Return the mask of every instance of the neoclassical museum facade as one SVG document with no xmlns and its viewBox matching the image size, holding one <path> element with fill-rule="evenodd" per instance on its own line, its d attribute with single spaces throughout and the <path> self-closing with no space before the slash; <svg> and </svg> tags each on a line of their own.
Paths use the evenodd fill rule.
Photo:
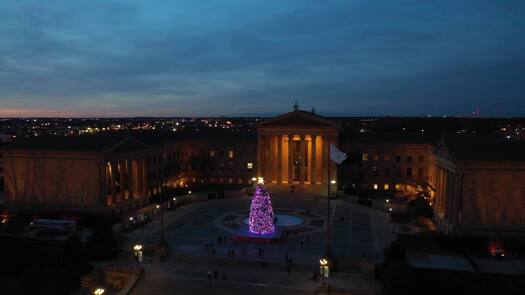
<svg viewBox="0 0 525 295">
<path fill-rule="evenodd" d="M 293 111 L 261 122 L 257 125 L 257 177 L 263 177 L 269 189 L 275 191 L 279 190 L 290 191 L 292 187 L 296 192 L 318 194 L 327 192 L 329 184 L 335 190 L 337 179 L 337 170 L 334 162 L 330 160 L 330 142 L 337 147 L 340 129 L 337 123 L 317 115 L 313 112 L 301 111 L 296 105 Z"/>
</svg>

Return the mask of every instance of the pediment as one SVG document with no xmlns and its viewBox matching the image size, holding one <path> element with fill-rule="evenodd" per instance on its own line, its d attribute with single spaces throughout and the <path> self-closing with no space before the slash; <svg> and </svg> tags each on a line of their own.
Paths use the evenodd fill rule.
<svg viewBox="0 0 525 295">
<path fill-rule="evenodd" d="M 446 146 L 444 142 L 442 141 L 439 143 L 438 143 L 435 149 L 435 153 L 436 155 L 449 160 L 453 160 L 455 159 L 453 155 Z"/>
<path fill-rule="evenodd" d="M 300 111 L 293 111 L 276 117 L 265 120 L 258 124 L 258 128 L 271 127 L 299 126 L 320 127 L 327 127 L 338 128 L 338 124 L 321 116 L 314 114 L 310 112 Z"/>
</svg>

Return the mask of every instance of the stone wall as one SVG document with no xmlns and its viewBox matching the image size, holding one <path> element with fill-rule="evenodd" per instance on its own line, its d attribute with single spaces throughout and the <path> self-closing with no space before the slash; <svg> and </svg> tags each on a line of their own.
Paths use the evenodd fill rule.
<svg viewBox="0 0 525 295">
<path fill-rule="evenodd" d="M 514 230 L 518 229 L 525 230 L 525 171 L 515 171 L 510 166 L 508 170 L 476 170 L 467 172 L 464 179 L 464 189 L 462 209 L 462 227 L 475 229 L 479 228 L 498 229 Z"/>
<path fill-rule="evenodd" d="M 50 204 L 67 207 L 72 206 L 80 206 L 95 207 L 102 206 L 99 185 L 100 180 L 98 163 L 92 158 L 87 155 L 77 155 L 73 157 L 62 157 L 50 155 L 43 155 L 36 152 L 28 152 L 23 155 L 12 155 L 5 157 L 4 167 L 7 197 L 8 202 L 15 203 L 29 203 L 46 205 Z"/>
</svg>

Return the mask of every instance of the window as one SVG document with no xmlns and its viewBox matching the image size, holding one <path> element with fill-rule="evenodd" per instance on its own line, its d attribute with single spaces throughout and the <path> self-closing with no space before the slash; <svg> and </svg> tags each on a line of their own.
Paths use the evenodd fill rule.
<svg viewBox="0 0 525 295">
<path fill-rule="evenodd" d="M 378 189 L 378 184 L 373 184 L 373 189 L 376 190 Z"/>
<path fill-rule="evenodd" d="M 228 158 L 234 158 L 234 151 L 233 150 L 229 150 L 228 153 Z"/>
<path fill-rule="evenodd" d="M 384 190 L 389 190 L 389 184 L 384 184 Z"/>
<path fill-rule="evenodd" d="M 379 159 L 379 154 L 378 156 L 377 154 L 373 156 L 373 160 L 376 161 L 380 160 Z"/>
<path fill-rule="evenodd" d="M 424 162 L 424 155 L 418 155 L 418 161 L 420 162 Z"/>
<path fill-rule="evenodd" d="M 395 184 L 395 188 L 396 190 L 400 190 L 401 186 L 400 184 Z"/>
<path fill-rule="evenodd" d="M 215 155 L 215 150 L 210 150 L 209 155 L 211 156 L 209 157 L 214 157 Z"/>
<path fill-rule="evenodd" d="M 412 156 L 410 155 L 408 156 L 407 157 L 407 162 L 412 162 Z"/>
<path fill-rule="evenodd" d="M 390 155 L 384 155 L 384 159 L 385 161 L 389 161 L 390 159 Z"/>
<path fill-rule="evenodd" d="M 407 169 L 406 167 L 406 175 L 407 177 L 411 177 L 412 175 L 412 168 L 408 167 Z"/>
<path fill-rule="evenodd" d="M 368 154 L 364 153 L 363 153 L 362 157 L 362 161 L 368 161 Z"/>
<path fill-rule="evenodd" d="M 396 155 L 396 162 L 401 162 L 401 156 L 400 155 Z"/>
<path fill-rule="evenodd" d="M 247 169 L 253 169 L 253 163 L 252 162 L 248 162 L 247 165 Z"/>
</svg>

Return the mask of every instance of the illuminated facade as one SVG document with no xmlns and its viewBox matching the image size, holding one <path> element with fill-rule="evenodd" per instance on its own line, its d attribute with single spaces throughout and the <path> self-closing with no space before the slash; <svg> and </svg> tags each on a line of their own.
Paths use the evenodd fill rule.
<svg viewBox="0 0 525 295">
<path fill-rule="evenodd" d="M 160 148 L 150 146 L 128 137 L 117 137 L 82 136 L 80 137 L 38 137 L 28 138 L 8 146 L 3 150 L 4 158 L 7 202 L 19 208 L 62 210 L 89 211 L 120 215 L 132 212 L 149 204 L 148 197 L 160 191 L 161 185 L 161 170 Z"/>
<path fill-rule="evenodd" d="M 299 110 L 298 106 L 294 106 L 294 111 L 260 122 L 258 126 L 257 151 L 257 176 L 264 178 L 266 184 L 270 191 L 282 190 L 290 191 L 292 185 L 295 191 L 305 193 L 326 194 L 330 180 L 337 180 L 337 173 L 336 164 L 329 159 L 330 142 L 337 146 L 339 141 L 339 125 L 335 122 L 324 118 L 313 113 Z"/>
</svg>

